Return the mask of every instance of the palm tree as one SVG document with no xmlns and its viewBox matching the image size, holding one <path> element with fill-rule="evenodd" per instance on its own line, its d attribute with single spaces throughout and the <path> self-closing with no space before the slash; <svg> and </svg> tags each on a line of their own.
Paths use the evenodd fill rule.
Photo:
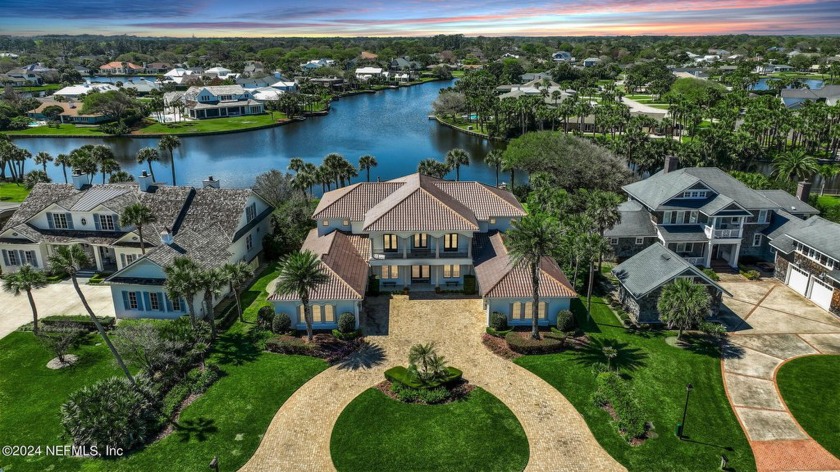
<svg viewBox="0 0 840 472">
<path fill-rule="evenodd" d="M 55 159 L 48 153 L 43 151 L 36 154 L 34 158 L 34 163 L 42 165 L 43 170 L 45 174 L 47 171 L 46 166 L 47 168 L 47 163 L 51 162 Z"/>
<path fill-rule="evenodd" d="M 592 221 L 600 236 L 603 237 L 606 230 L 613 228 L 615 224 L 620 223 L 621 215 L 618 208 L 622 201 L 622 196 L 611 192 L 596 190 L 586 194 L 588 202 L 585 213 Z M 602 256 L 599 256 L 598 270 L 600 271 L 602 264 Z"/>
<path fill-rule="evenodd" d="M 305 166 L 304 160 L 298 157 L 293 157 L 292 159 L 291 157 L 288 167 L 288 169 L 293 171 L 297 173 L 301 171 Z"/>
<path fill-rule="evenodd" d="M 137 152 L 136 157 L 137 163 L 140 164 L 146 163 L 153 181 L 156 181 L 152 166 L 152 162 L 159 161 L 160 157 L 158 150 L 152 147 L 144 147 Z"/>
<path fill-rule="evenodd" d="M 47 278 L 43 271 L 36 270 L 30 264 L 25 264 L 16 272 L 8 274 L 3 277 L 3 290 L 16 296 L 20 295 L 22 292 L 26 292 L 33 316 L 33 332 L 37 335 L 39 330 L 38 325 L 38 315 L 36 305 L 31 291 L 45 287 L 47 284 Z"/>
<path fill-rule="evenodd" d="M 200 291 L 198 276 L 200 269 L 196 263 L 187 257 L 176 257 L 171 265 L 167 266 L 164 270 L 166 277 L 164 287 L 168 296 L 172 299 L 185 298 L 192 326 L 196 327 L 196 316 L 194 306 L 195 295 Z"/>
<path fill-rule="evenodd" d="M 460 148 L 456 148 L 449 151 L 446 155 L 445 162 L 449 168 L 453 168 L 456 172 L 456 181 L 460 181 L 460 166 L 462 165 L 469 166 L 470 156 L 468 152 Z"/>
<path fill-rule="evenodd" d="M 820 175 L 821 179 L 820 191 L 819 196 L 823 196 L 827 181 L 837 176 L 840 172 L 840 167 L 832 164 L 825 164 L 819 166 L 817 172 Z"/>
<path fill-rule="evenodd" d="M 213 301 L 213 297 L 219 292 L 226 282 L 225 277 L 220 268 L 213 268 L 200 271 L 197 278 L 199 286 L 203 292 L 205 308 L 205 320 L 210 324 L 211 330 L 211 340 L 215 340 L 216 336 L 215 313 Z"/>
<path fill-rule="evenodd" d="M 496 187 L 500 186 L 499 185 L 499 175 L 501 168 L 503 164 L 503 153 L 499 150 L 494 149 L 488 153 L 485 157 L 485 162 L 487 165 L 495 170 L 496 183 Z"/>
<path fill-rule="evenodd" d="M 442 179 L 450 170 L 449 166 L 442 162 L 429 158 L 430 159 L 425 159 L 420 162 L 417 169 L 420 174 L 426 175 Z"/>
<path fill-rule="evenodd" d="M 313 252 L 307 250 L 290 254 L 281 262 L 279 278 L 275 288 L 275 294 L 298 297 L 304 310 L 304 316 L 307 332 L 307 341 L 312 342 L 312 315 L 309 303 L 310 291 L 315 290 L 328 281 L 328 276 L 322 268 L 320 260 Z"/>
<path fill-rule="evenodd" d="M 801 149 L 790 151 L 777 155 L 773 160 L 773 169 L 772 176 L 791 181 L 796 181 L 810 177 L 818 171 L 818 162 L 816 158 L 807 154 Z"/>
<path fill-rule="evenodd" d="M 589 275 L 587 287 L 587 318 L 590 319 L 592 294 L 594 284 L 594 277 L 596 270 L 595 262 L 600 260 L 603 254 L 610 249 L 607 239 L 595 233 L 588 233 L 583 239 L 583 249 L 585 257 L 589 265 Z"/>
<path fill-rule="evenodd" d="M 222 270 L 225 279 L 229 285 L 231 291 L 234 295 L 240 321 L 244 322 L 242 307 L 241 308 L 240 292 L 245 283 L 253 277 L 253 272 L 249 266 L 243 262 L 233 264 L 229 263 L 224 265 L 221 270 Z"/>
<path fill-rule="evenodd" d="M 56 272 L 63 272 L 69 275 L 73 286 L 86 311 L 94 324 L 103 340 L 111 352 L 119 366 L 126 376 L 131 384 L 136 387 L 137 383 L 119 353 L 114 346 L 98 319 L 95 315 L 87 301 L 85 296 L 78 283 L 77 277 L 77 273 L 81 267 L 87 267 L 90 263 L 90 259 L 87 253 L 80 245 L 76 244 L 57 246 L 49 260 L 50 268 Z"/>
<path fill-rule="evenodd" d="M 102 183 L 105 184 L 105 178 L 106 174 L 111 175 L 116 172 L 121 170 L 119 163 L 114 159 L 107 159 L 102 162 L 100 166 L 100 170 L 102 174 Z"/>
<path fill-rule="evenodd" d="M 71 159 L 69 155 L 65 154 L 58 154 L 54 160 L 54 166 L 61 166 L 63 172 L 65 183 L 68 183 L 68 180 L 66 170 L 67 166 L 72 165 Z"/>
<path fill-rule="evenodd" d="M 135 226 L 138 230 L 141 247 L 141 254 L 145 255 L 145 243 L 143 237 L 143 226 L 157 221 L 156 216 L 149 207 L 141 203 L 136 203 L 128 206 L 124 209 L 120 219 L 123 224 L 129 226 Z"/>
<path fill-rule="evenodd" d="M 181 143 L 180 138 L 176 136 L 172 135 L 166 135 L 161 138 L 159 142 L 158 147 L 161 151 L 165 151 L 169 153 L 171 165 L 172 185 L 175 186 L 176 184 L 175 168 L 174 155 L 174 149 L 180 147 Z"/>
<path fill-rule="evenodd" d="M 533 295 L 532 314 L 532 330 L 531 335 L 533 339 L 539 340 L 540 336 L 538 328 L 539 300 L 540 268 L 543 258 L 551 256 L 556 253 L 560 245 L 560 236 L 557 223 L 551 218 L 542 214 L 530 214 L 520 220 L 513 223 L 512 227 L 508 233 L 507 246 L 514 265 L 523 264 L 527 265 L 531 275 Z"/>
<path fill-rule="evenodd" d="M 111 148 L 105 145 L 93 145 L 89 152 L 89 155 L 92 161 L 99 167 L 102 174 L 103 185 L 105 181 L 105 176 L 108 171 L 112 171 L 114 167 L 114 163 L 116 163 L 115 156 Z"/>
<path fill-rule="evenodd" d="M 379 164 L 378 163 L 375 157 L 371 155 L 362 155 L 359 160 L 359 169 L 366 171 L 366 178 L 367 182 L 370 182 L 370 168 L 375 167 Z"/>
<path fill-rule="evenodd" d="M 678 329 L 678 340 L 682 335 L 684 330 L 696 325 L 708 315 L 711 303 L 708 291 L 704 285 L 696 283 L 686 278 L 678 278 L 663 288 L 657 303 L 657 309 L 660 314 L 660 318 L 667 324 L 669 329 Z"/>
</svg>

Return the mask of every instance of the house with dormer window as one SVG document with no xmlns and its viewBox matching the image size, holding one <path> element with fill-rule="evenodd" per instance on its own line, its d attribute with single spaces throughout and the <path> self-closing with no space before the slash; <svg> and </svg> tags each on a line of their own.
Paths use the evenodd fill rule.
<svg viewBox="0 0 840 472">
<path fill-rule="evenodd" d="M 228 117 L 260 114 L 265 113 L 264 104 L 254 99 L 249 90 L 245 89 L 240 85 L 225 85 L 223 86 L 192 86 L 184 92 L 169 92 L 164 95 L 164 103 L 169 108 L 183 106 L 191 119 L 198 119 Z"/>
<path fill-rule="evenodd" d="M 26 263 L 41 270 L 48 267 L 50 257 L 59 246 L 77 244 L 88 253 L 90 263 L 78 273 L 83 276 L 99 273 L 111 274 L 105 280 L 111 287 L 116 315 L 120 318 L 172 318 L 186 313 L 185 300 L 168 300 L 163 288 L 165 267 L 177 257 L 189 257 L 205 269 L 242 261 L 256 265 L 262 249 L 262 239 L 271 230 L 269 216 L 273 209 L 263 198 L 249 189 L 221 189 L 219 181 L 211 177 L 204 181 L 202 188 L 161 185 L 144 172 L 135 183 L 92 185 L 90 176 L 75 174 L 72 184 L 38 183 L 0 231 L 0 254 L 3 273 L 14 272 Z M 121 215 L 126 207 L 138 203 L 147 205 L 155 216 L 155 222 L 143 226 L 142 248 L 138 228 L 121 224 Z M 195 305 L 201 316 L 204 312 L 199 299 Z M 224 292 L 215 297 L 216 303 L 224 296 Z"/>
<path fill-rule="evenodd" d="M 325 193 L 311 217 L 317 223 L 301 249 L 314 251 L 331 280 L 323 287 L 309 293 L 314 307 L 318 305 L 315 329 L 334 329 L 338 315 L 345 312 L 357 314 L 370 280 L 375 280 L 380 290 L 393 291 L 407 289 L 411 291 L 463 290 L 474 281 L 478 292 L 484 299 L 488 319 L 492 312 L 504 313 L 512 324 L 531 324 L 530 317 L 531 278 L 525 269 L 513 263 L 504 246 L 504 233 L 514 221 L 526 215 L 525 211 L 511 192 L 476 182 L 453 182 L 417 174 L 383 182 L 360 183 Z M 556 262 L 546 257 L 541 266 L 541 325 L 554 323 L 558 311 L 568 308 L 571 299 L 577 296 Z M 287 313 L 301 330 L 305 325 L 300 313 L 300 302 L 294 298 L 275 295 L 269 298 L 277 312 Z"/>
</svg>

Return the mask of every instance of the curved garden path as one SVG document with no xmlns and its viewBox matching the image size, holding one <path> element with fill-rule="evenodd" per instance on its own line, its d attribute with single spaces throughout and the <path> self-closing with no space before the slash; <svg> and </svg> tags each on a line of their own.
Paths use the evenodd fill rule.
<svg viewBox="0 0 840 472">
<path fill-rule="evenodd" d="M 728 323 L 733 330 L 729 337 L 729 351 L 722 362 L 722 371 L 726 392 L 751 445 L 759 472 L 782 471 L 840 471 L 840 460 L 823 448 L 804 431 L 790 412 L 780 394 L 776 382 L 776 375 L 783 364 L 792 359 L 809 355 L 840 354 L 840 319 L 818 307 L 778 281 L 770 279 L 757 282 L 735 281 L 723 282 L 724 287 L 734 295 L 723 300 L 730 312 Z"/>
<path fill-rule="evenodd" d="M 387 326 L 388 335 L 367 337 L 373 348 L 346 364 L 331 367 L 305 384 L 287 400 L 276 414 L 256 452 L 241 471 L 307 470 L 316 471 L 335 470 L 330 455 L 330 438 L 333 427 L 340 413 L 360 393 L 384 380 L 383 372 L 392 366 L 405 364 L 410 346 L 420 342 L 436 342 L 440 354 L 445 356 L 451 365 L 463 370 L 465 379 L 493 394 L 508 406 L 520 422 L 529 440 L 530 456 L 526 471 L 596 470 L 600 471 L 625 470 L 597 442 L 582 417 L 561 393 L 532 373 L 491 353 L 480 343 L 485 323 L 480 299 L 410 299 L 404 296 L 396 296 L 389 300 L 385 297 L 369 298 L 367 304 L 368 324 Z"/>
</svg>

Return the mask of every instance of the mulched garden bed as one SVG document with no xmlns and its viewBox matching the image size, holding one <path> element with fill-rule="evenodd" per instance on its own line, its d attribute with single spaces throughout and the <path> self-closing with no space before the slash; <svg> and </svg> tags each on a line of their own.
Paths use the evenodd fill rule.
<svg viewBox="0 0 840 472">
<path fill-rule="evenodd" d="M 485 333 L 482 337 L 482 343 L 493 353 L 507 360 L 513 360 L 523 356 L 513 351 L 509 348 L 507 343 L 504 339 Z"/>
<path fill-rule="evenodd" d="M 462 380 L 449 389 L 450 393 L 449 398 L 444 401 L 439 403 L 435 403 L 435 405 L 441 405 L 461 400 L 469 396 L 470 393 L 476 388 L 466 380 Z M 426 403 L 418 401 L 414 402 L 405 402 L 398 397 L 391 389 L 392 382 L 386 380 L 376 385 L 375 387 L 388 397 L 396 401 L 403 403 L 426 404 Z"/>
<path fill-rule="evenodd" d="M 284 334 L 275 336 L 266 341 L 266 350 L 274 353 L 305 355 L 321 358 L 332 364 L 339 363 L 369 345 L 363 337 L 350 340 L 339 340 L 331 334 L 320 333 L 314 335 L 311 343 L 306 341 L 306 335 L 298 336 Z"/>
</svg>

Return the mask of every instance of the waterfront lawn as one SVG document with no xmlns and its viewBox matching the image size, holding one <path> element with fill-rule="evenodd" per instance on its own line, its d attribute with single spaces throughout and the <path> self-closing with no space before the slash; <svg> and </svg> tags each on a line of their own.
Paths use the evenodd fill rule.
<svg viewBox="0 0 840 472">
<path fill-rule="evenodd" d="M 163 463 L 171 471 L 205 470 L 213 456 L 218 455 L 222 470 L 237 470 L 252 456 L 271 420 L 285 400 L 304 383 L 327 367 L 324 361 L 309 357 L 280 355 L 261 351 L 255 344 L 251 331 L 259 308 L 265 304 L 267 284 L 277 276 L 277 270 L 268 270 L 243 295 L 246 323 L 237 322 L 219 337 L 207 362 L 220 368 L 222 376 L 210 389 L 184 410 L 178 421 L 180 427 L 167 437 L 121 459 L 110 460 L 44 456 L 32 459 L 0 457 L 0 467 L 18 472 L 50 470 L 75 471 L 147 471 L 160 469 Z M 93 334 L 76 353 L 80 355 L 81 363 L 71 368 L 54 371 L 44 367 L 51 356 L 30 332 L 15 332 L 0 340 L 0 427 L 0 436 L 7 444 L 30 445 L 52 445 L 69 444 L 60 424 L 60 406 L 71 393 L 96 381 L 119 373 L 106 347 Z"/>
<path fill-rule="evenodd" d="M 466 470 L 503 471 L 522 470 L 528 462 L 529 446 L 524 431 L 513 413 L 498 399 L 481 388 L 476 388 L 467 399 L 442 405 L 406 404 L 390 398 L 377 389 L 372 388 L 364 392 L 347 406 L 337 420 L 331 436 L 330 450 L 334 465 L 340 471 L 399 470 Z"/>
<path fill-rule="evenodd" d="M 608 412 L 595 405 L 591 396 L 595 389 L 595 377 L 592 364 L 599 356 L 570 351 L 557 354 L 521 357 L 514 362 L 539 376 L 559 390 L 583 416 L 598 442 L 618 461 L 630 470 L 717 470 L 721 454 L 728 456 L 730 467 L 736 470 L 754 470 L 755 466 L 749 444 L 729 404 L 722 383 L 719 358 L 716 353 L 700 349 L 688 350 L 666 345 L 665 338 L 675 333 L 667 331 L 648 331 L 632 334 L 621 326 L 611 309 L 600 299 L 593 296 L 592 313 L 593 321 L 587 323 L 584 302 L 575 301 L 573 307 L 578 323 L 594 342 L 611 342 L 617 345 L 619 353 L 612 365 L 625 365 L 622 371 L 631 383 L 646 419 L 653 424 L 657 437 L 648 439 L 640 446 L 632 446 L 619 433 Z M 681 420 L 686 393 L 685 385 L 693 383 L 685 432 L 688 440 L 680 441 L 674 435 L 675 424 Z"/>
<path fill-rule="evenodd" d="M 27 92 L 34 93 L 45 91 L 53 91 L 58 90 L 62 88 L 62 84 L 44 84 L 46 85 L 34 86 L 26 86 L 16 87 L 13 89 L 17 92 Z"/>
<path fill-rule="evenodd" d="M 79 126 L 64 123 L 66 124 L 61 124 L 57 127 L 40 126 L 36 127 L 32 127 L 22 130 L 16 130 L 4 131 L 4 133 L 13 136 L 25 136 L 30 135 L 41 136 L 39 135 L 48 136 L 107 136 L 109 134 L 99 131 L 98 126 Z"/>
<path fill-rule="evenodd" d="M 182 135 L 244 130 L 268 126 L 277 123 L 277 120 L 286 118 L 284 114 L 275 112 L 273 120 L 271 114 L 252 115 L 177 122 L 178 123 L 155 123 L 138 130 L 133 134 L 171 134 Z"/>
<path fill-rule="evenodd" d="M 18 183 L 10 183 L 0 183 L 0 202 L 23 202 L 28 195 L 30 191 L 28 190 L 22 185 Z"/>
<path fill-rule="evenodd" d="M 837 394 L 840 389 L 840 356 L 812 356 L 795 359 L 783 365 L 779 371 L 776 378 L 781 395 L 794 417 L 808 434 L 833 455 L 840 457 L 840 431 L 837 427 L 840 422 L 840 398 Z"/>
</svg>

